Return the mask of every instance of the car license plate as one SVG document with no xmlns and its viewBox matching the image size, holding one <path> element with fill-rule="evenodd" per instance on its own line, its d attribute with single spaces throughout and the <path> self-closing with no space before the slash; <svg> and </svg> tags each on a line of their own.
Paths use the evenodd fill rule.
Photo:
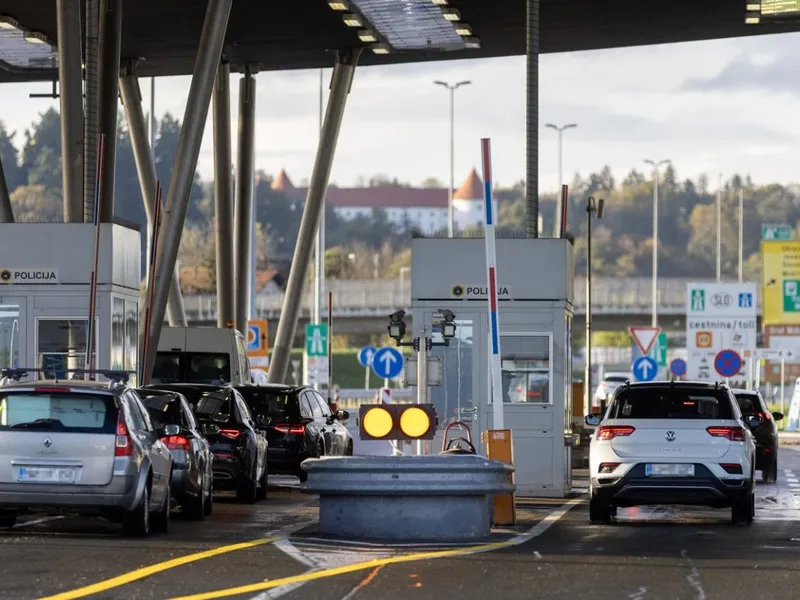
<svg viewBox="0 0 800 600">
<path fill-rule="evenodd" d="M 45 468 L 33 467 L 19 467 L 17 473 L 17 482 L 48 483 L 71 484 L 75 482 L 75 468 L 69 468 L 47 467 Z"/>
<path fill-rule="evenodd" d="M 646 464 L 645 472 L 646 476 L 659 477 L 692 477 L 695 473 L 695 468 L 693 464 Z"/>
</svg>

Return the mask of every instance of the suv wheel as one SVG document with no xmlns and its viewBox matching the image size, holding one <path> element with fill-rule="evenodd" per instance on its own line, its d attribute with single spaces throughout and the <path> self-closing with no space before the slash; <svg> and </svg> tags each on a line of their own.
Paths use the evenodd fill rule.
<svg viewBox="0 0 800 600">
<path fill-rule="evenodd" d="M 777 461 L 777 457 L 769 462 L 767 466 L 762 471 L 762 481 L 765 483 L 773 483 L 777 482 L 778 468 Z"/>
<path fill-rule="evenodd" d="M 255 469 L 254 467 L 254 472 L 251 477 L 243 476 L 236 491 L 237 501 L 248 504 L 254 504 L 257 499 L 257 485 L 258 485 L 256 477 Z"/>
<path fill-rule="evenodd" d="M 210 516 L 213 512 L 213 478 L 208 483 L 208 494 L 207 492 L 204 508 L 204 512 L 206 516 Z"/>
<path fill-rule="evenodd" d="M 755 509 L 754 492 L 750 492 L 745 495 L 738 498 L 731 508 L 731 523 L 735 525 L 741 523 L 748 525 L 753 524 Z"/>
<path fill-rule="evenodd" d="M 596 496 L 592 495 L 589 502 L 590 523 L 595 524 L 610 524 L 612 520 L 613 510 L 609 503 L 600 500 Z"/>
<path fill-rule="evenodd" d="M 170 487 L 171 481 L 168 481 L 166 491 L 160 508 L 152 517 L 153 530 L 160 533 L 167 533 L 169 529 L 171 514 L 171 492 Z"/>
<path fill-rule="evenodd" d="M 201 488 L 196 498 L 189 499 L 183 506 L 183 511 L 190 520 L 203 520 L 206 515 L 206 494 L 205 490 Z"/>
<path fill-rule="evenodd" d="M 268 486 L 268 468 L 266 463 L 264 466 L 264 472 L 259 484 L 256 495 L 256 500 L 261 501 L 266 500 L 267 496 Z"/>
<path fill-rule="evenodd" d="M 149 485 L 146 485 L 139 503 L 134 509 L 125 513 L 122 522 L 125 535 L 135 537 L 142 537 L 147 536 L 150 532 L 150 521 L 149 504 L 150 498 Z"/>
</svg>

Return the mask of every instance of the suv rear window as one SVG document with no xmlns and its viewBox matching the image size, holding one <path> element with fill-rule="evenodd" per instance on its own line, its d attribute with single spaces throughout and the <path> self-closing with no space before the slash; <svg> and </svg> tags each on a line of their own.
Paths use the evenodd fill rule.
<svg viewBox="0 0 800 600">
<path fill-rule="evenodd" d="M 242 396 L 258 422 L 264 422 L 259 418 L 271 417 L 273 423 L 296 420 L 301 417 L 297 395 L 256 387 L 238 387 L 236 388 Z"/>
<path fill-rule="evenodd" d="M 610 408 L 608 418 L 613 419 L 731 419 L 735 418 L 728 392 L 724 390 L 681 388 L 632 388 L 623 391 L 616 397 Z"/>
<path fill-rule="evenodd" d="M 89 433 L 114 433 L 116 429 L 118 410 L 112 396 L 107 394 L 57 393 L 8 392 L 0 395 L 0 430 L 20 430 Z"/>
<path fill-rule="evenodd" d="M 737 402 L 741 411 L 744 416 L 754 415 L 762 412 L 761 403 L 758 395 L 754 394 L 735 394 Z"/>
<path fill-rule="evenodd" d="M 164 384 L 185 382 L 190 383 L 223 384 L 231 381 L 231 374 L 230 355 L 226 353 L 177 352 L 157 352 L 151 384 Z"/>
</svg>

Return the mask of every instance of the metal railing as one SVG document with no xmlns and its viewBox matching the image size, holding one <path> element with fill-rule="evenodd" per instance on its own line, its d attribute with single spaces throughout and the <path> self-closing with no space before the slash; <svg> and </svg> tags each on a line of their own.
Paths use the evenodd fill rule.
<svg viewBox="0 0 800 600">
<path fill-rule="evenodd" d="M 332 292 L 333 315 L 337 317 L 360 317 L 383 316 L 397 309 L 411 310 L 411 282 L 407 279 L 370 279 L 366 280 L 327 280 L 326 289 Z M 593 279 L 593 313 L 598 314 L 648 314 L 652 306 L 652 280 L 648 278 L 618 278 L 598 277 Z M 712 282 L 713 280 L 681 278 L 662 278 L 658 283 L 659 312 L 663 314 L 685 314 L 687 284 L 693 282 Z M 195 321 L 212 321 L 216 319 L 216 294 L 185 296 L 184 301 L 188 319 Z M 258 318 L 273 318 L 278 317 L 283 307 L 284 293 L 257 295 L 254 310 Z M 585 311 L 586 294 L 584 277 L 576 277 L 574 299 L 576 312 L 581 313 Z M 311 313 L 311 295 L 309 286 L 302 296 L 301 317 L 308 317 Z"/>
</svg>

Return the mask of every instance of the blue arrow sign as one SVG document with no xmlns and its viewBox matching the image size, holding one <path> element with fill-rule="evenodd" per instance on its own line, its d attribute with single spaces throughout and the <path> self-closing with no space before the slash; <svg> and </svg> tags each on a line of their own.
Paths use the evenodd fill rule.
<svg viewBox="0 0 800 600">
<path fill-rule="evenodd" d="M 384 379 L 394 379 L 402 372 L 403 366 L 403 356 L 399 351 L 391 347 L 382 347 L 375 352 L 372 359 L 372 369 L 377 376 Z"/>
<path fill-rule="evenodd" d="M 670 370 L 672 374 L 678 377 L 685 376 L 687 369 L 687 364 L 685 360 L 677 358 L 670 362 Z"/>
<path fill-rule="evenodd" d="M 367 345 L 361 348 L 357 356 L 359 364 L 363 367 L 368 368 L 372 366 L 373 358 L 377 350 L 375 347 Z"/>
<path fill-rule="evenodd" d="M 718 374 L 724 377 L 732 377 L 738 375 L 742 367 L 742 357 L 734 350 L 727 349 L 719 352 L 714 359 L 714 367 Z"/>
<path fill-rule="evenodd" d="M 648 356 L 644 356 L 635 360 L 632 367 L 634 377 L 639 381 L 643 382 L 652 381 L 656 376 L 658 372 L 658 366 L 655 360 Z"/>
</svg>

